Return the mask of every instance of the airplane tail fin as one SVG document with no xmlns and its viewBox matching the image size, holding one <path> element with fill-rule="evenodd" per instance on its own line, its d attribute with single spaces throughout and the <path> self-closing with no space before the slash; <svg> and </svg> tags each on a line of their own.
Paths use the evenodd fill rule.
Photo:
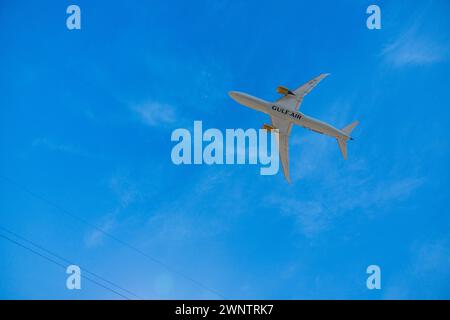
<svg viewBox="0 0 450 320">
<path fill-rule="evenodd" d="M 345 127 L 340 131 L 344 132 L 344 133 L 349 136 L 352 131 L 359 123 L 359 121 L 354 121 L 354 122 Z"/>
<path fill-rule="evenodd" d="M 342 129 L 341 131 L 349 137 L 347 138 L 339 138 L 337 139 L 340 150 L 345 160 L 347 160 L 347 142 L 350 137 L 350 135 L 352 131 L 359 123 L 359 121 L 354 121 L 354 122 L 347 126 Z"/>
<path fill-rule="evenodd" d="M 341 152 L 345 160 L 347 160 L 347 140 L 343 139 L 337 139 L 338 144 Z"/>
<path fill-rule="evenodd" d="M 339 147 L 339 149 L 341 149 L 342 156 L 343 156 L 346 161 L 347 159 L 347 140 L 341 139 L 337 139 Z"/>
</svg>

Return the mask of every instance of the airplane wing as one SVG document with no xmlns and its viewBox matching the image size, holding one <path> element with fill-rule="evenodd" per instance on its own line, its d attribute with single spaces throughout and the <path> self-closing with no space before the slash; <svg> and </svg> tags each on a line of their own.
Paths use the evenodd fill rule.
<svg viewBox="0 0 450 320">
<path fill-rule="evenodd" d="M 277 129 L 279 129 L 280 133 L 283 133 L 289 136 L 293 125 L 293 123 L 278 117 L 271 115 L 270 118 L 271 118 L 272 126 Z"/>
<path fill-rule="evenodd" d="M 281 103 L 289 108 L 294 111 L 299 111 L 301 103 L 304 97 L 322 80 L 330 74 L 322 74 L 302 85 L 292 92 L 295 95 L 288 94 L 277 100 L 277 103 Z"/>
<path fill-rule="evenodd" d="M 285 177 L 288 183 L 291 183 L 290 174 L 289 164 L 288 143 L 288 136 L 285 134 L 280 133 L 279 136 L 279 152 L 283 170 L 284 174 Z"/>
<path fill-rule="evenodd" d="M 292 127 L 292 123 L 283 119 L 273 116 L 271 117 L 272 126 L 279 129 L 279 153 L 284 175 L 289 184 L 290 182 L 291 184 L 289 165 L 288 140 Z"/>
</svg>

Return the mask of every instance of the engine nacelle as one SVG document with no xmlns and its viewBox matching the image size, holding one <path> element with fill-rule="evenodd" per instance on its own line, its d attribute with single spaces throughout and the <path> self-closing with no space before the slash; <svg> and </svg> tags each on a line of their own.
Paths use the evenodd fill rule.
<svg viewBox="0 0 450 320">
<path fill-rule="evenodd" d="M 288 95 L 289 94 L 294 95 L 294 93 L 292 92 L 287 88 L 283 86 L 278 86 L 277 88 L 277 92 L 280 94 L 284 95 Z"/>
<path fill-rule="evenodd" d="M 262 127 L 262 129 L 266 130 L 270 132 L 275 129 L 276 129 L 276 128 L 267 124 L 264 124 Z"/>
</svg>

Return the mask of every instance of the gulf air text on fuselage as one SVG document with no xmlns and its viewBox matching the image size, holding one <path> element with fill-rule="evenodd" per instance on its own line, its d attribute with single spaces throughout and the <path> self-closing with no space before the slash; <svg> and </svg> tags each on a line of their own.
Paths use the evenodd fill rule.
<svg viewBox="0 0 450 320">
<path fill-rule="evenodd" d="M 271 107 L 272 109 L 273 110 L 283 114 L 287 115 L 295 119 L 301 120 L 302 116 L 300 113 L 288 110 L 278 106 L 274 105 Z"/>
</svg>

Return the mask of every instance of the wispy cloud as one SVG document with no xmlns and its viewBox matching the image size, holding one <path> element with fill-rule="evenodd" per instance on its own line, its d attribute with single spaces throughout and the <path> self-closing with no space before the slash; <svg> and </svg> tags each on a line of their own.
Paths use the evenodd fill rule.
<svg viewBox="0 0 450 320">
<path fill-rule="evenodd" d="M 386 61 L 397 67 L 412 65 L 424 65 L 431 64 L 443 61 L 446 57 L 446 48 L 443 46 L 426 39 L 417 39 L 412 36 L 405 38 L 401 38 L 385 47 L 382 53 L 385 57 Z"/>
<path fill-rule="evenodd" d="M 104 242 L 105 232 L 109 233 L 118 225 L 118 221 L 123 210 L 127 209 L 131 205 L 141 198 L 141 194 L 137 188 L 125 175 L 119 174 L 115 174 L 108 180 L 108 187 L 114 194 L 118 203 L 110 213 L 106 214 L 102 217 L 97 225 L 99 229 L 93 229 L 85 236 L 85 245 L 88 247 L 100 246 Z"/>
<path fill-rule="evenodd" d="M 319 136 L 315 134 L 304 133 L 300 135 L 293 135 L 291 141 L 291 170 L 294 183 L 298 185 L 308 186 L 307 191 L 304 195 L 292 193 L 285 196 L 268 199 L 268 204 L 277 206 L 286 214 L 294 218 L 301 234 L 310 237 L 316 236 L 331 228 L 339 217 L 361 209 L 369 215 L 375 214 L 392 205 L 406 200 L 410 197 L 423 185 L 425 178 L 419 174 L 408 172 L 402 172 L 384 167 L 381 174 L 379 166 L 370 158 L 363 156 L 357 148 L 361 140 L 357 139 L 357 143 L 349 144 L 351 157 L 348 161 L 342 161 L 336 141 L 325 136 Z M 329 121 L 337 126 L 342 126 L 356 118 L 361 118 L 354 109 L 354 98 L 359 96 L 355 92 L 350 98 L 337 100 L 329 109 L 336 110 L 334 118 Z M 370 119 L 365 119 L 362 126 L 358 127 L 358 136 L 369 125 Z M 364 140 L 365 145 L 370 145 L 370 140 Z"/>
<path fill-rule="evenodd" d="M 240 193 L 235 191 L 228 180 L 229 176 L 226 171 L 220 170 L 214 173 L 202 175 L 198 178 L 198 182 L 192 184 L 190 188 L 178 194 L 178 196 L 156 210 L 149 219 L 146 227 L 152 231 L 147 234 L 153 234 L 155 239 L 166 241 L 185 241 L 193 238 L 208 238 L 224 231 L 227 227 L 227 220 L 232 216 L 227 206 L 222 204 L 227 202 L 223 201 L 222 197 L 228 198 L 236 195 L 236 198 L 240 198 Z M 223 205 L 217 205 L 216 202 L 209 204 L 203 202 L 202 198 L 192 197 L 192 193 L 199 194 L 206 198 L 214 195 L 217 202 Z M 226 195 L 217 195 L 216 190 L 221 188 L 228 189 Z"/>
<path fill-rule="evenodd" d="M 358 197 L 349 197 L 346 199 L 340 199 L 341 207 L 345 209 L 367 208 L 374 207 L 381 207 L 393 201 L 402 201 L 412 194 L 422 183 L 422 179 L 414 177 L 403 177 L 405 178 L 394 179 L 390 181 L 382 181 L 366 191 L 357 193 L 356 190 L 349 190 L 354 194 L 358 194 Z"/>
<path fill-rule="evenodd" d="M 32 142 L 32 146 L 38 148 L 44 148 L 53 151 L 64 153 L 71 155 L 85 157 L 90 157 L 94 156 L 90 153 L 78 147 L 72 145 L 61 143 L 56 142 L 47 138 L 37 138 Z"/>
<path fill-rule="evenodd" d="M 449 48 L 446 42 L 439 41 L 435 35 L 427 33 L 420 28 L 420 24 L 417 23 L 405 31 L 393 41 L 387 44 L 383 49 L 381 53 L 387 63 L 396 67 L 400 67 L 414 65 L 428 65 L 444 61 L 448 56 Z"/>
<path fill-rule="evenodd" d="M 432 242 L 422 244 L 418 246 L 414 246 L 413 251 L 416 256 L 413 262 L 412 268 L 415 275 L 421 276 L 433 274 L 439 274 L 446 275 L 448 278 L 450 275 L 450 252 L 449 241 L 446 239 L 440 239 Z"/>
<path fill-rule="evenodd" d="M 417 242 L 411 246 L 410 251 L 411 253 L 408 265 L 390 281 L 386 285 L 385 290 L 384 299 L 413 299 L 417 298 L 426 299 L 432 298 L 433 299 L 444 297 L 449 288 L 450 272 L 450 258 L 449 239 L 447 235 L 441 238 Z M 430 287 L 440 288 L 440 291 L 430 290 Z"/>
<path fill-rule="evenodd" d="M 115 175 L 111 177 L 109 183 L 109 187 L 116 195 L 121 207 L 124 208 L 136 201 L 141 195 L 137 188 L 134 184 L 130 182 L 130 180 L 121 175 Z"/>
<path fill-rule="evenodd" d="M 175 108 L 170 105 L 157 102 L 148 102 L 132 106 L 132 110 L 137 113 L 143 122 L 149 126 L 154 127 L 163 127 L 174 123 L 176 119 L 176 115 Z"/>
<path fill-rule="evenodd" d="M 116 225 L 116 220 L 117 210 L 115 210 L 115 212 L 111 214 L 104 217 L 103 220 L 98 226 L 100 230 L 95 229 L 87 234 L 84 239 L 85 245 L 89 248 L 100 246 L 102 244 L 103 244 L 105 234 L 103 233 L 106 232 L 111 232 L 114 228 Z"/>
<path fill-rule="evenodd" d="M 268 204 L 278 206 L 284 214 L 294 217 L 297 225 L 300 232 L 307 237 L 313 237 L 328 229 L 339 216 L 357 209 L 362 209 L 369 213 L 371 209 L 377 209 L 382 208 L 396 202 L 403 201 L 413 194 L 422 184 L 423 180 L 415 177 L 393 178 L 375 183 L 371 179 L 347 177 L 343 174 L 336 177 L 332 177 L 323 181 L 322 186 L 323 190 L 334 190 L 324 194 L 320 199 L 294 199 L 290 196 L 286 197 L 274 197 L 268 198 Z"/>
<path fill-rule="evenodd" d="M 283 214 L 293 216 L 300 231 L 306 236 L 311 237 L 327 229 L 330 221 L 327 211 L 323 204 L 317 201 L 304 201 L 289 199 L 280 199 L 276 200 L 272 199 L 271 201 L 282 204 L 280 207 Z"/>
</svg>

